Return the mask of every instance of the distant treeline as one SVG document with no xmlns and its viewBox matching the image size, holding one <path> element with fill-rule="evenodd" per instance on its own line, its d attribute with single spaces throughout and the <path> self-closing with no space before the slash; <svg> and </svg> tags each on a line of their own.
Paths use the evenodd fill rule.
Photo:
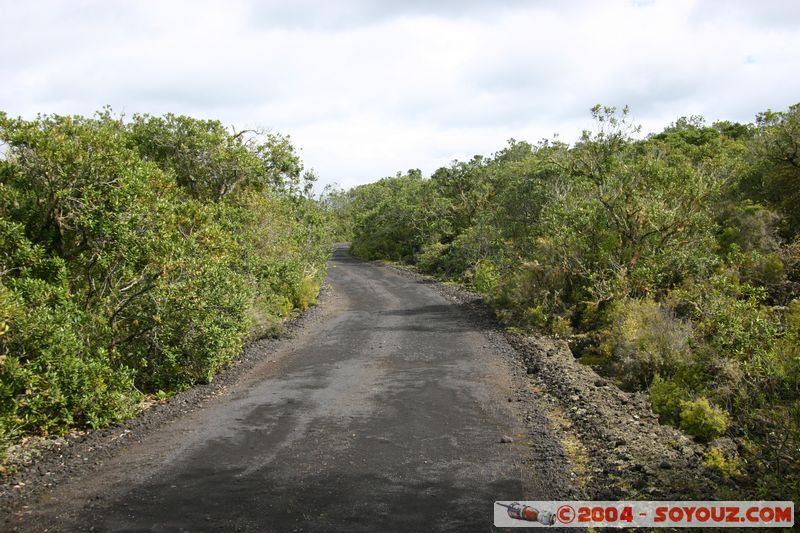
<svg viewBox="0 0 800 533">
<path fill-rule="evenodd" d="M 72 426 L 99 427 L 135 415 L 145 394 L 162 398 L 198 382 L 207 382 L 241 351 L 245 338 L 273 333 L 294 309 L 303 309 L 315 301 L 330 248 L 329 215 L 309 194 L 314 175 L 305 171 L 288 138 L 279 135 L 229 131 L 217 121 L 170 115 L 159 117 L 138 114 L 128 120 L 104 110 L 92 117 L 50 115 L 24 121 L 0 113 L 0 448 L 24 435 L 62 433 Z"/>
<path fill-rule="evenodd" d="M 681 118 L 661 132 L 637 140 L 627 112 L 600 106 L 592 109 L 596 127 L 571 145 L 556 141 L 536 144 L 515 141 L 489 158 L 480 156 L 439 169 L 427 180 L 416 170 L 347 191 L 332 192 L 327 200 L 340 214 L 339 226 L 352 235 L 352 251 L 359 256 L 412 262 L 426 272 L 467 283 L 485 295 L 501 320 L 514 327 L 543 332 L 568 339 L 577 355 L 630 390 L 649 390 L 654 410 L 667 422 L 714 446 L 704 459 L 707 465 L 765 498 L 797 498 L 800 493 L 800 179 L 800 103 L 783 112 L 761 112 L 753 124 L 718 122 L 709 125 L 700 117 Z"/>
</svg>

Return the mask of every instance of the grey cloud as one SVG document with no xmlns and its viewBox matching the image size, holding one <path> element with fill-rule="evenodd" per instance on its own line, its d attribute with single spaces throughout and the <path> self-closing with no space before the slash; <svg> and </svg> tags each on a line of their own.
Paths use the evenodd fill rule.
<svg viewBox="0 0 800 533">
<path fill-rule="evenodd" d="M 797 31 L 800 19 L 800 2 L 792 0 L 706 0 L 697 2 L 694 9 L 693 18 L 696 23 L 706 23 L 725 18 L 732 18 L 749 27 L 761 27 Z"/>
</svg>

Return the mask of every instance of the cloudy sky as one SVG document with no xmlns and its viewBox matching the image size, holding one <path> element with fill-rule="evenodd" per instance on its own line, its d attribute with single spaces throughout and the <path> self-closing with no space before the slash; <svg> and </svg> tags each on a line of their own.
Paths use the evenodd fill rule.
<svg viewBox="0 0 800 533">
<path fill-rule="evenodd" d="M 800 101 L 800 3 L 796 0 L 440 0 L 375 0 L 79 1 L 0 0 L 0 111 L 32 118 L 37 113 L 88 114 L 108 103 L 118 112 L 175 113 L 218 119 L 238 129 L 256 126 L 291 135 L 308 167 L 315 168 L 322 182 L 351 186 L 417 166 L 426 174 L 454 160 L 497 151 L 511 138 L 535 141 L 559 133 L 562 140 L 573 141 L 581 130 L 592 126 L 588 109 L 596 103 L 629 107 L 646 132 L 657 131 L 685 114 L 749 122 L 759 110 L 782 109 Z"/>
</svg>

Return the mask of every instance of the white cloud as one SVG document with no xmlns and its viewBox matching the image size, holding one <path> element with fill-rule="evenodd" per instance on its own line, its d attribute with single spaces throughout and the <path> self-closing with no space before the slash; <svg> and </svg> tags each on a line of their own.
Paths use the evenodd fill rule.
<svg viewBox="0 0 800 533">
<path fill-rule="evenodd" d="M 576 2 L 478 1 L 409 2 L 350 0 L 339 1 L 119 2 L 58 1 L 29 3 L 0 0 L 3 30 L 0 34 L 0 110 L 31 117 L 37 112 L 89 113 L 108 103 L 122 112 L 181 113 L 218 119 L 237 127 L 261 126 L 292 135 L 308 165 L 316 168 L 323 182 L 337 181 L 348 186 L 417 166 L 427 173 L 453 159 L 499 150 L 510 137 L 534 141 L 557 132 L 568 141 L 590 124 L 588 110 L 593 104 L 628 105 L 647 131 L 658 130 L 681 115 L 702 114 L 708 119 L 751 120 L 756 112 L 769 108 L 782 109 L 800 99 L 797 51 L 800 47 L 799 4 L 790 0 L 769 2 L 680 0 Z"/>
</svg>

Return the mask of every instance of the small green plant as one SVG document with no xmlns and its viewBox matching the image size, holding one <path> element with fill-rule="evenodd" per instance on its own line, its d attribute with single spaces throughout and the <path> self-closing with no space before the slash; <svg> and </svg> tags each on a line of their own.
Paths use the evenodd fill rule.
<svg viewBox="0 0 800 533">
<path fill-rule="evenodd" d="M 525 322 L 528 326 L 537 329 L 545 329 L 548 321 L 548 315 L 546 310 L 540 304 L 535 306 L 531 306 L 526 309 L 523 316 L 524 316 Z"/>
<path fill-rule="evenodd" d="M 473 280 L 473 285 L 477 291 L 483 294 L 488 294 L 494 291 L 499 280 L 499 275 L 496 268 L 492 262 L 487 260 L 482 260 L 475 266 Z"/>
<path fill-rule="evenodd" d="M 316 303 L 317 294 L 319 293 L 319 284 L 314 277 L 307 275 L 301 279 L 296 292 L 296 305 L 301 311 Z"/>
<path fill-rule="evenodd" d="M 730 418 L 726 411 L 710 404 L 707 398 L 700 397 L 694 400 L 684 401 L 681 402 L 680 421 L 680 428 L 689 434 L 695 437 L 699 440 L 707 442 L 724 434 L 730 423 Z"/>
<path fill-rule="evenodd" d="M 628 299 L 614 305 L 612 326 L 603 344 L 605 348 L 614 359 L 617 372 L 628 387 L 636 389 L 646 389 L 656 374 L 669 375 L 688 363 L 690 356 L 689 340 L 692 330 L 690 324 L 675 317 L 670 310 L 661 304 L 649 299 L 636 300 Z"/>
<path fill-rule="evenodd" d="M 573 329 L 570 322 L 567 318 L 563 317 L 555 317 L 552 321 L 551 327 L 550 328 L 552 333 L 556 336 L 562 338 L 568 337 L 573 333 Z"/>
<path fill-rule="evenodd" d="M 441 274 L 446 268 L 445 262 L 450 246 L 437 242 L 432 243 L 428 243 L 422 246 L 421 250 L 416 257 L 416 264 L 422 271 L 434 274 Z"/>
<path fill-rule="evenodd" d="M 687 390 L 670 380 L 662 378 L 660 375 L 656 374 L 650 386 L 650 398 L 653 411 L 658 414 L 662 422 L 668 422 L 674 425 L 679 426 L 682 403 L 689 398 L 689 394 Z"/>
<path fill-rule="evenodd" d="M 728 458 L 720 448 L 713 448 L 704 454 L 703 462 L 706 467 L 713 468 L 726 478 L 739 477 L 742 473 L 742 462 L 740 458 L 736 457 Z"/>
</svg>

